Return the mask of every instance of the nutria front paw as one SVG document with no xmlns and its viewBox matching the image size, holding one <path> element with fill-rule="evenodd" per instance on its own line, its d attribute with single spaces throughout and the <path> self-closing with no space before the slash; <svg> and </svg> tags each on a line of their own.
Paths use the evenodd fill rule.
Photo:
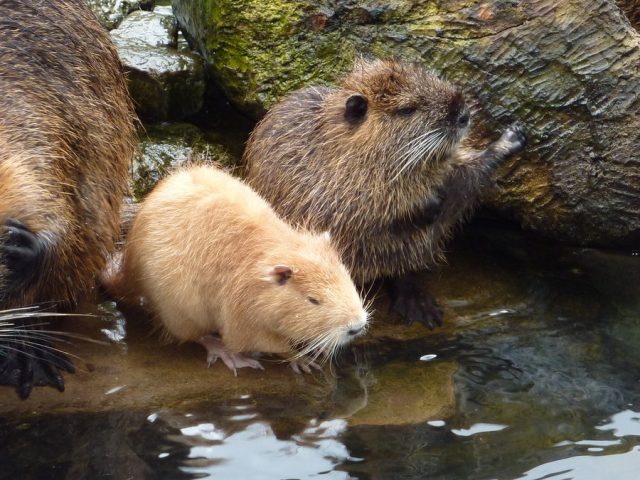
<svg viewBox="0 0 640 480">
<path fill-rule="evenodd" d="M 32 330 L 25 330 L 25 334 L 29 339 L 29 343 L 22 341 L 13 342 L 9 339 L 0 343 L 0 384 L 14 386 L 20 398 L 24 399 L 28 398 L 34 386 L 50 386 L 62 392 L 64 391 L 64 380 L 61 372 L 75 373 L 75 369 L 72 363 L 64 353 L 52 347 L 50 343 L 40 336 L 31 338 L 27 335 Z"/>
<path fill-rule="evenodd" d="M 499 141 L 501 147 L 504 151 L 505 155 L 511 155 L 519 152 L 523 150 L 527 143 L 527 137 L 526 130 L 523 124 L 519 122 L 515 122 L 503 133 Z"/>
<path fill-rule="evenodd" d="M 26 225 L 19 221 L 14 219 L 7 219 L 4 225 L 5 234 L 3 235 L 4 241 L 0 246 L 0 251 L 3 259 L 9 272 L 8 287 L 10 289 L 20 285 L 28 285 L 39 275 L 44 259 L 47 246 L 47 242 L 39 235 L 30 230 Z"/>
<path fill-rule="evenodd" d="M 443 314 L 442 310 L 435 300 L 429 295 L 424 296 L 410 295 L 399 295 L 393 303 L 392 307 L 395 312 L 402 316 L 408 326 L 416 322 L 421 323 L 431 330 L 442 325 L 443 321 Z"/>
</svg>

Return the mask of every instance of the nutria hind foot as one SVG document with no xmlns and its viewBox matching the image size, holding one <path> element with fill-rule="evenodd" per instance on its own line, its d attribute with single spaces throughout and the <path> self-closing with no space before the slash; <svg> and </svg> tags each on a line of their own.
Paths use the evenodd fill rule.
<svg viewBox="0 0 640 480">
<path fill-rule="evenodd" d="M 418 321 L 431 330 L 443 324 L 443 313 L 436 301 L 422 286 L 419 277 L 414 273 L 409 273 L 401 277 L 388 280 L 389 292 L 392 310 L 400 315 L 409 326 Z"/>
<path fill-rule="evenodd" d="M 23 400 L 28 398 L 34 386 L 50 386 L 62 392 L 64 391 L 64 380 L 61 372 L 75 373 L 75 369 L 72 363 L 65 354 L 54 347 L 40 334 L 31 336 L 27 333 L 22 338 L 0 343 L 0 384 L 15 387 L 17 393 Z M 36 328 L 22 332 L 39 332 Z"/>
<path fill-rule="evenodd" d="M 20 286 L 30 285 L 39 275 L 42 269 L 47 249 L 47 240 L 41 235 L 36 234 L 21 222 L 15 219 L 7 219 L 4 225 L 5 232 L 4 241 L 0 246 L 0 251 L 9 271 L 8 286 L 10 290 Z"/>
<path fill-rule="evenodd" d="M 227 367 L 237 376 L 237 369 L 246 367 L 263 370 L 262 365 L 255 359 L 240 353 L 231 352 L 224 344 L 222 340 L 212 335 L 204 335 L 198 342 L 206 348 L 207 352 L 207 362 L 209 367 L 220 358 Z"/>
</svg>

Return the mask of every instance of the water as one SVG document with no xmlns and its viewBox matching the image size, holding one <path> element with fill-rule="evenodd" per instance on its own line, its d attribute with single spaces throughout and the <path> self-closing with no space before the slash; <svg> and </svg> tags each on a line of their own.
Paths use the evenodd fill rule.
<svg viewBox="0 0 640 480">
<path fill-rule="evenodd" d="M 380 292 L 372 335 L 346 352 L 333 373 L 297 377 L 284 366 L 268 362 L 264 372 L 241 372 L 236 379 L 220 365 L 205 369 L 204 354 L 197 346 L 162 346 L 143 318 L 124 316 L 106 302 L 99 307 L 106 316 L 90 326 L 72 323 L 66 327 L 112 342 L 106 346 L 77 345 L 77 352 L 84 360 L 77 375 L 67 377 L 67 393 L 38 389 L 28 402 L 19 402 L 10 390 L 0 390 L 0 479 L 8 479 L 288 479 L 554 479 L 640 479 L 640 259 L 626 252 L 613 253 L 538 245 L 517 233 L 486 227 L 469 227 L 452 248 L 448 266 L 424 279 L 445 307 L 446 327 L 429 333 L 420 326 L 406 327 L 389 314 L 385 295 Z"/>
</svg>

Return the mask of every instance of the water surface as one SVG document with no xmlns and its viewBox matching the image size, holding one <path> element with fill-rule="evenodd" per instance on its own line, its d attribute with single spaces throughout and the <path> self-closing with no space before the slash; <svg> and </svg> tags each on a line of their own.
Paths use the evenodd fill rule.
<svg viewBox="0 0 640 480">
<path fill-rule="evenodd" d="M 267 362 L 265 372 L 241 371 L 236 379 L 221 365 L 206 368 L 200 347 L 162 345 L 144 318 L 125 316 L 107 301 L 97 307 L 102 316 L 90 325 L 70 321 L 65 327 L 111 342 L 102 346 L 77 344 L 74 351 L 81 357 L 79 374 L 67 377 L 67 393 L 38 389 L 28 401 L 20 402 L 10 390 L 0 390 L 0 479 L 153 479 L 495 479 L 637 479 L 640 461 L 640 258 L 628 252 L 611 252 L 544 245 L 509 230 L 470 226 L 452 247 L 448 265 L 424 279 L 445 308 L 446 326 L 431 333 L 418 324 L 407 328 L 389 312 L 385 292 L 379 291 L 372 335 L 345 352 L 333 372 L 300 377 L 276 362 Z"/>
</svg>

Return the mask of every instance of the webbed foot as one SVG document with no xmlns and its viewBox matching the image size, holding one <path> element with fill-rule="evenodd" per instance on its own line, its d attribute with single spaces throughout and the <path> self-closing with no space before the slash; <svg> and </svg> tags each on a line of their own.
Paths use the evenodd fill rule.
<svg viewBox="0 0 640 480">
<path fill-rule="evenodd" d="M 237 369 L 246 367 L 263 370 L 262 365 L 255 359 L 241 353 L 230 352 L 221 339 L 211 335 L 205 335 L 198 342 L 204 346 L 207 351 L 207 360 L 209 367 L 220 358 L 227 367 L 237 376 Z"/>
<path fill-rule="evenodd" d="M 6 336 L 0 340 L 0 384 L 14 386 L 19 396 L 23 399 L 28 398 L 34 386 L 50 386 L 62 392 L 64 391 L 64 382 L 62 372 L 74 373 L 75 369 L 72 363 L 64 353 L 51 345 L 36 328 L 31 328 L 20 326 L 17 336 Z"/>
<path fill-rule="evenodd" d="M 390 280 L 390 287 L 389 292 L 392 304 L 391 308 L 402 317 L 409 326 L 418 321 L 431 330 L 443 324 L 443 314 L 442 310 L 433 297 L 422 287 L 420 282 L 415 274 L 411 273 L 402 277 Z"/>
<path fill-rule="evenodd" d="M 525 128 L 523 124 L 519 122 L 515 122 L 505 130 L 498 141 L 493 144 L 497 152 L 498 152 L 505 158 L 506 158 L 523 150 L 527 143 L 527 136 Z"/>
</svg>

